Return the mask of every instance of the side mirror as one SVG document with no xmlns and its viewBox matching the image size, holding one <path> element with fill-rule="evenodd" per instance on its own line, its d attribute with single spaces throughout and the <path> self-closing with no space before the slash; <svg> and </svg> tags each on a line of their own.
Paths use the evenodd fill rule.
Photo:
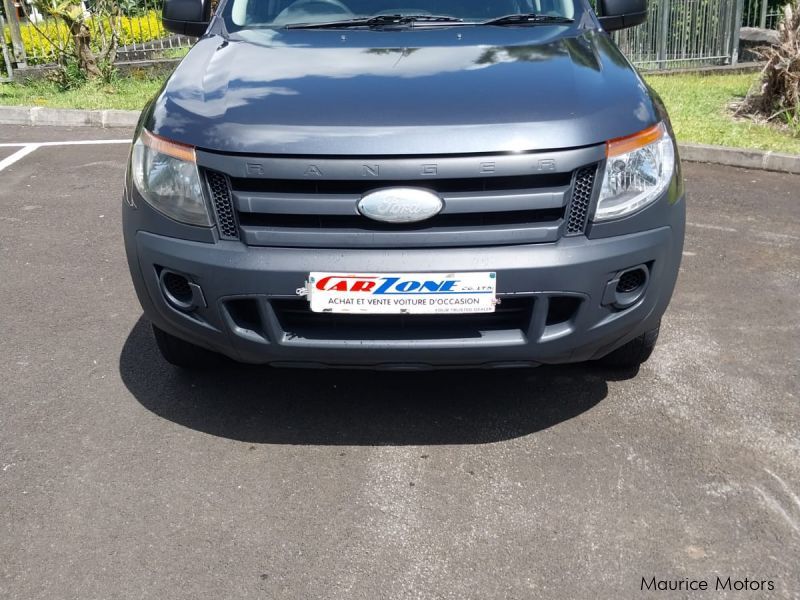
<svg viewBox="0 0 800 600">
<path fill-rule="evenodd" d="M 612 31 L 632 27 L 645 22 L 647 17 L 647 0 L 597 0 L 598 15 L 602 27 L 607 31 Z"/>
<path fill-rule="evenodd" d="M 162 21 L 165 29 L 176 34 L 199 37 L 204 34 L 209 25 L 211 12 L 211 0 L 164 0 L 162 15 Z"/>
</svg>

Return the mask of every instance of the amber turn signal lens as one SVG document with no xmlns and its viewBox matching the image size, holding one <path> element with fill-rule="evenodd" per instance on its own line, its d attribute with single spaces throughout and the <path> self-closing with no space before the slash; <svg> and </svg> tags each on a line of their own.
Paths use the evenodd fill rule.
<svg viewBox="0 0 800 600">
<path fill-rule="evenodd" d="M 648 145 L 660 139 L 667 132 L 663 123 L 657 124 L 632 135 L 614 139 L 607 142 L 606 156 L 610 157 L 622 155 Z"/>
<path fill-rule="evenodd" d="M 170 157 L 192 163 L 196 163 L 195 147 L 178 143 L 156 135 L 149 132 L 143 128 L 140 138 L 143 144 L 155 151 Z"/>
</svg>

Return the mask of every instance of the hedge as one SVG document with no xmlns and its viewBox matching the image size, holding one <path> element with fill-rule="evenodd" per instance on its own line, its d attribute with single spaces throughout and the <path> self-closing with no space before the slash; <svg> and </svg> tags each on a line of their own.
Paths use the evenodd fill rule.
<svg viewBox="0 0 800 600">
<path fill-rule="evenodd" d="M 50 18 L 36 25 L 45 35 L 40 34 L 32 24 L 28 23 L 20 25 L 21 35 L 29 64 L 45 64 L 55 62 L 56 52 L 52 44 L 47 38 L 62 44 L 66 43 L 70 38 L 68 29 L 62 21 Z M 120 17 L 119 38 L 119 45 L 124 46 L 135 43 L 142 43 L 155 39 L 162 38 L 168 35 L 162 25 L 159 11 L 152 10 L 140 16 L 126 16 Z M 89 18 L 88 23 L 92 33 L 92 45 L 96 50 L 100 47 L 102 39 L 102 31 L 109 31 L 108 17 L 101 20 Z M 10 32 L 7 25 L 4 33 L 10 52 L 11 46 Z M 0 70 L 3 70 L 2 57 L 0 53 Z"/>
</svg>

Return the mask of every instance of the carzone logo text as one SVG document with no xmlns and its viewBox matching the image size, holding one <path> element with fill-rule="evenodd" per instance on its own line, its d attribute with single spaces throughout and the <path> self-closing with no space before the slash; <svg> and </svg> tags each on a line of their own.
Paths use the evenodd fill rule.
<svg viewBox="0 0 800 600">
<path fill-rule="evenodd" d="M 458 289 L 459 280 L 446 278 L 437 280 L 417 280 L 391 276 L 326 276 L 315 283 L 315 289 L 330 292 L 363 292 L 374 295 L 398 295 L 431 294 L 492 293 L 488 290 L 469 289 L 471 290 Z"/>
</svg>

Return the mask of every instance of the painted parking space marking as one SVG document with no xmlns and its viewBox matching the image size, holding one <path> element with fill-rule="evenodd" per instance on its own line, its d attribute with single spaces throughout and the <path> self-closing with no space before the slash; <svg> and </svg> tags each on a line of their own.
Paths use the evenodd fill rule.
<svg viewBox="0 0 800 600">
<path fill-rule="evenodd" d="M 23 147 L 8 157 L 0 161 L 0 172 L 6 168 L 12 165 L 37 149 L 37 145 L 28 145 Z"/>
<path fill-rule="evenodd" d="M 29 146 L 44 147 L 61 146 L 84 145 L 122 144 L 131 144 L 131 139 L 105 139 L 103 140 L 81 140 L 65 141 L 43 142 L 27 142 L 5 143 L 0 143 L 0 147 L 16 147 Z"/>
<path fill-rule="evenodd" d="M 104 145 L 107 144 L 131 144 L 131 139 L 115 139 L 110 140 L 85 140 L 29 143 L 0 143 L 0 148 L 20 148 L 16 152 L 5 158 L 0 161 L 0 172 L 27 156 L 39 148 L 47 147 L 70 146 Z"/>
<path fill-rule="evenodd" d="M 746 232 L 751 235 L 760 238 L 764 241 L 776 244 L 791 244 L 800 240 L 800 236 L 792 234 L 746 228 Z M 726 233 L 739 233 L 738 229 L 730 227 L 710 224 L 690 222 L 687 221 L 686 226 L 706 230 L 718 231 Z M 684 252 L 684 256 L 690 256 L 693 254 Z"/>
<path fill-rule="evenodd" d="M 739 231 L 734 228 L 716 225 L 690 222 L 687 222 L 686 225 L 689 226 L 704 229 L 720 231 L 734 233 Z"/>
</svg>

